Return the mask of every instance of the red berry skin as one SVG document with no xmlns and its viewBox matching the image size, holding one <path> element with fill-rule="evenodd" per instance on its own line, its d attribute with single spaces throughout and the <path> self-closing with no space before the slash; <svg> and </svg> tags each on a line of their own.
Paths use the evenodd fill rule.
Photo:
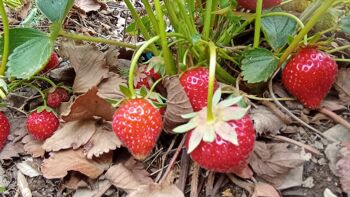
<svg viewBox="0 0 350 197">
<path fill-rule="evenodd" d="M 2 150 L 6 143 L 8 135 L 9 135 L 10 131 L 10 126 L 9 121 L 5 115 L 1 112 L 0 113 L 0 151 Z"/>
<path fill-rule="evenodd" d="M 196 112 L 201 110 L 202 109 L 207 106 L 208 83 L 209 81 L 209 70 L 206 68 L 202 67 L 198 67 L 198 68 L 191 69 L 183 73 L 180 78 L 180 82 L 184 89 L 189 99 L 194 111 Z M 215 91 L 218 87 L 218 84 L 216 80 L 215 81 Z"/>
<path fill-rule="evenodd" d="M 228 122 L 236 132 L 238 137 L 239 147 L 233 144 L 224 140 L 217 134 L 215 141 L 208 143 L 203 141 L 192 151 L 190 155 L 192 159 L 198 163 L 201 167 L 211 171 L 225 173 L 238 172 L 245 168 L 247 164 L 250 154 L 253 150 L 255 142 L 255 133 L 253 123 L 248 115 L 239 120 L 234 120 Z M 192 134 L 192 130 L 187 135 L 185 144 L 188 149 L 189 140 Z"/>
<path fill-rule="evenodd" d="M 69 94 L 65 89 L 61 88 L 56 88 L 54 91 L 49 93 L 47 97 L 47 102 L 48 106 L 52 108 L 56 108 L 60 106 L 62 102 L 66 102 L 69 101 Z"/>
<path fill-rule="evenodd" d="M 45 110 L 41 111 L 43 112 L 33 112 L 28 116 L 27 121 L 26 123 L 28 132 L 37 140 L 42 141 L 46 139 L 52 135 L 58 128 L 59 127 L 59 123 L 58 119 L 53 112 L 49 112 Z"/>
<path fill-rule="evenodd" d="M 286 89 L 293 95 L 306 107 L 311 109 L 315 109 L 319 108 L 321 103 L 323 99 L 328 93 L 336 79 L 337 71 L 337 65 L 335 61 L 327 54 L 314 48 L 308 47 L 309 48 L 304 48 L 297 52 L 287 64 L 282 74 L 282 81 Z"/>
<path fill-rule="evenodd" d="M 147 77 L 145 78 L 140 78 L 138 82 L 136 83 L 135 88 L 138 89 L 142 88 L 143 86 L 147 88 L 148 89 L 150 89 L 150 83 L 152 83 L 148 80 L 151 80 Z"/>
<path fill-rule="evenodd" d="M 256 6 L 257 0 L 237 0 L 238 5 L 243 8 L 251 10 L 255 10 L 256 8 Z M 281 0 L 263 0 L 263 9 L 267 9 L 278 5 L 283 1 Z"/>
<path fill-rule="evenodd" d="M 51 55 L 51 56 L 48 63 L 46 65 L 42 72 L 45 73 L 55 68 L 59 65 L 59 58 L 56 52 L 53 52 Z"/>
<path fill-rule="evenodd" d="M 112 126 L 114 131 L 117 136 L 128 149 L 135 158 L 139 160 L 144 160 L 151 152 L 162 130 L 162 117 L 158 109 L 153 106 L 148 100 L 142 99 L 131 99 L 123 102 L 120 106 L 116 111 L 113 117 L 113 121 Z"/>
</svg>

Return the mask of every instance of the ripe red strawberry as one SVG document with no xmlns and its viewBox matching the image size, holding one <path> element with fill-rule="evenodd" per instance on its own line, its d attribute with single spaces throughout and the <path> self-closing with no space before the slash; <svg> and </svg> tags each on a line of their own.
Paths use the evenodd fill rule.
<svg viewBox="0 0 350 197">
<path fill-rule="evenodd" d="M 143 86 L 145 86 L 148 90 L 153 84 L 153 82 L 161 78 L 161 75 L 155 72 L 153 68 L 148 71 L 147 66 L 148 65 L 140 65 L 137 69 L 135 76 L 134 84 L 135 88 L 139 89 L 140 88 Z"/>
<path fill-rule="evenodd" d="M 49 107 L 56 108 L 60 106 L 62 102 L 66 102 L 69 101 L 69 93 L 63 88 L 58 87 L 52 92 L 48 93 L 47 99 L 47 103 Z"/>
<path fill-rule="evenodd" d="M 198 111 L 207 106 L 207 97 L 208 89 L 209 75 L 209 71 L 207 68 L 201 67 L 200 67 L 188 70 L 182 74 L 180 78 L 180 82 L 184 89 L 190 101 L 194 111 Z M 216 80 L 215 82 L 215 86 L 214 90 L 218 89 L 218 84 Z"/>
<path fill-rule="evenodd" d="M 51 56 L 48 63 L 46 65 L 42 72 L 43 73 L 45 73 L 57 67 L 59 63 L 59 58 L 56 52 L 53 52 L 51 55 Z"/>
<path fill-rule="evenodd" d="M 208 120 L 207 117 L 208 109 L 205 108 L 198 112 L 182 116 L 185 118 L 192 118 L 187 124 L 179 126 L 172 131 L 179 133 L 189 131 L 186 137 L 186 141 L 185 145 L 192 159 L 198 163 L 203 168 L 213 171 L 225 173 L 236 173 L 240 174 L 247 166 L 248 159 L 254 147 L 255 139 L 255 133 L 253 123 L 249 116 L 246 114 L 249 108 L 243 108 L 237 105 L 243 97 L 230 98 L 219 103 L 221 96 L 221 91 L 220 89 L 213 95 L 213 112 L 214 116 L 213 120 Z"/>
<path fill-rule="evenodd" d="M 299 50 L 292 58 L 287 64 L 282 74 L 282 79 L 283 83 L 287 90 L 299 100 L 306 107 L 311 109 L 315 109 L 319 107 L 324 97 L 326 96 L 336 79 L 337 69 L 337 65 L 335 61 L 327 54 L 323 52 L 311 47 L 307 47 Z"/>
<path fill-rule="evenodd" d="M 251 10 L 255 10 L 256 8 L 256 6 L 257 0 L 237 0 L 238 5 L 243 8 Z M 283 1 L 281 0 L 263 0 L 263 9 L 265 9 L 273 7 L 278 5 Z"/>
<path fill-rule="evenodd" d="M 158 109 L 153 106 L 148 100 L 144 99 L 131 99 L 129 100 L 125 100 L 116 111 L 113 118 L 113 129 L 117 136 L 123 143 L 128 149 L 133 156 L 137 159 L 142 160 L 146 158 L 151 152 L 161 132 L 162 128 L 162 118 L 160 113 Z"/>
<path fill-rule="evenodd" d="M 10 132 L 10 126 L 9 121 L 5 115 L 1 112 L 0 113 L 0 152 L 5 145 L 7 140 L 7 138 Z"/>
<path fill-rule="evenodd" d="M 58 119 L 55 114 L 44 109 L 43 111 L 35 111 L 33 112 L 28 116 L 26 124 L 27 124 L 27 129 L 30 134 L 36 139 L 41 141 L 46 139 L 49 137 L 58 129 L 59 123 Z"/>
</svg>

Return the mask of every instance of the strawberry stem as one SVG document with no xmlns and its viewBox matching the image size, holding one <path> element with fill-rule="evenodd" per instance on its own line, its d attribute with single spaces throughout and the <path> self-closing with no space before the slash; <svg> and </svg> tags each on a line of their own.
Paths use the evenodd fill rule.
<svg viewBox="0 0 350 197">
<path fill-rule="evenodd" d="M 4 47 L 2 57 L 2 62 L 0 68 L 0 76 L 4 75 L 6 69 L 7 59 L 8 59 L 10 42 L 9 35 L 9 26 L 8 19 L 4 6 L 3 0 L 0 0 L 0 10 L 3 26 L 3 27 Z"/>
<path fill-rule="evenodd" d="M 51 80 L 45 77 L 38 76 L 35 76 L 31 77 L 31 79 L 35 79 L 47 82 L 48 83 L 53 87 L 57 87 L 57 85 Z"/>
<path fill-rule="evenodd" d="M 259 46 L 260 40 L 261 24 L 262 8 L 263 0 L 257 0 L 256 10 L 255 27 L 254 38 L 254 42 L 253 46 L 254 48 L 258 48 Z"/>
<path fill-rule="evenodd" d="M 350 59 L 334 58 L 333 60 L 339 62 L 346 62 L 350 63 Z"/>
<path fill-rule="evenodd" d="M 323 2 L 318 9 L 314 12 L 312 16 L 305 26 L 295 37 L 293 41 L 285 51 L 280 59 L 279 64 L 280 67 L 288 58 L 291 53 L 298 47 L 300 42 L 303 38 L 313 27 L 318 21 L 322 14 L 326 12 L 332 5 L 334 1 L 332 0 L 324 0 Z"/>
<path fill-rule="evenodd" d="M 47 106 L 47 104 L 44 93 L 37 87 L 29 83 L 25 83 L 25 85 L 34 89 L 38 91 L 38 92 L 41 96 L 43 100 L 43 104 L 46 108 Z"/>
<path fill-rule="evenodd" d="M 216 55 L 217 57 L 216 51 L 216 47 L 213 42 L 209 42 L 210 59 L 209 70 L 209 74 L 208 91 L 208 95 L 207 102 L 208 100 L 207 107 L 207 121 L 212 121 L 215 119 L 213 111 L 213 103 L 212 101 L 214 92 L 215 80 L 216 61 Z"/>
<path fill-rule="evenodd" d="M 92 42 L 101 43 L 107 44 L 120 47 L 128 48 L 136 50 L 137 48 L 137 46 L 123 42 L 101 38 L 89 36 L 81 35 L 79 34 L 69 33 L 63 30 L 62 29 L 59 33 L 60 37 L 61 36 L 75 40 L 79 40 Z"/>
<path fill-rule="evenodd" d="M 350 45 L 343 45 L 345 46 L 338 47 L 328 51 L 326 52 L 330 54 L 333 53 L 347 49 L 349 49 L 350 47 Z"/>
</svg>

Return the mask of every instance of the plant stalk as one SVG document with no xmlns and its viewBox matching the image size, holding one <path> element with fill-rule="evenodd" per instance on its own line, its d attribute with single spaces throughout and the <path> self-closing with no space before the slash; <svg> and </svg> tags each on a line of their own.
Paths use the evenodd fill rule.
<svg viewBox="0 0 350 197">
<path fill-rule="evenodd" d="M 212 121 L 215 119 L 213 111 L 213 103 L 212 101 L 214 92 L 215 80 L 216 61 L 216 55 L 217 57 L 216 51 L 216 47 L 213 42 L 209 42 L 210 59 L 209 70 L 209 77 L 207 101 L 207 121 L 211 122 Z"/>
<path fill-rule="evenodd" d="M 254 41 L 253 47 L 256 48 L 260 47 L 259 46 L 260 40 L 261 24 L 262 8 L 263 0 L 257 0 L 256 11 L 255 24 Z"/>
<path fill-rule="evenodd" d="M 0 10 L 2 19 L 3 27 L 4 46 L 4 48 L 2 56 L 2 60 L 0 68 L 0 76 L 4 75 L 9 54 L 10 41 L 9 34 L 9 27 L 8 18 L 5 9 L 3 0 L 0 0 Z"/>
<path fill-rule="evenodd" d="M 210 29 L 211 23 L 212 22 L 211 19 L 213 3 L 213 0 L 207 0 L 206 3 L 205 14 L 203 30 L 202 35 L 203 35 L 203 39 L 207 41 L 209 40 Z"/>
</svg>

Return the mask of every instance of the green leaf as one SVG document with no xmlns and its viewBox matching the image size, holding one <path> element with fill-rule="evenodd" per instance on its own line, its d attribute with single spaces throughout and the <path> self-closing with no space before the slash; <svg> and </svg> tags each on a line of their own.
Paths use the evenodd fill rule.
<svg viewBox="0 0 350 197">
<path fill-rule="evenodd" d="M 350 34 L 350 15 L 346 15 L 348 16 L 343 17 L 340 22 L 340 26 L 343 32 L 348 33 L 346 34 Z"/>
<path fill-rule="evenodd" d="M 125 85 L 120 85 L 119 88 L 122 93 L 127 97 L 130 98 L 132 95 L 128 87 L 124 86 Z"/>
<path fill-rule="evenodd" d="M 290 18 L 286 16 L 266 16 L 268 17 L 263 17 L 261 23 L 263 32 L 267 41 L 272 48 L 276 51 L 278 51 L 282 48 L 288 43 L 288 39 L 290 35 L 294 35 L 296 32 L 297 23 L 293 20 Z"/>
<path fill-rule="evenodd" d="M 50 57 L 53 50 L 53 43 L 47 35 L 42 37 L 34 38 L 17 47 L 9 57 L 9 61 L 7 65 L 8 67 L 7 74 L 12 77 L 27 79 L 34 75 L 42 69 L 44 68 Z"/>
<path fill-rule="evenodd" d="M 37 0 L 37 5 L 38 7 L 51 22 L 54 22 L 63 21 L 63 20 L 70 10 L 74 3 L 74 0 Z"/>
<path fill-rule="evenodd" d="M 15 48 L 21 45 L 30 40 L 37 38 L 46 37 L 46 35 L 45 33 L 35 29 L 29 28 L 12 28 L 14 29 L 10 29 L 10 54 L 12 53 Z M 4 41 L 3 35 L 0 40 L 0 52 L 2 55 L 3 51 Z"/>
<path fill-rule="evenodd" d="M 5 80 L 0 78 L 0 89 L 1 89 L 6 93 L 8 93 L 7 82 L 6 84 Z"/>
<path fill-rule="evenodd" d="M 131 35 L 137 35 L 138 33 L 138 26 L 137 26 L 135 21 L 133 22 L 127 26 L 126 31 L 125 29 L 126 33 L 127 33 Z M 143 26 L 149 27 L 151 26 L 151 22 L 149 17 L 147 16 L 145 16 L 141 18 L 141 22 L 145 25 Z"/>
<path fill-rule="evenodd" d="M 253 83 L 266 82 L 272 75 L 276 69 L 278 64 L 278 60 L 273 54 L 273 53 L 265 49 L 261 48 L 255 48 L 257 49 L 252 49 L 247 51 L 244 55 L 244 57 L 242 61 L 242 67 L 241 67 L 243 71 L 242 74 L 244 78 L 244 80 L 248 81 L 248 83 Z"/>
</svg>

